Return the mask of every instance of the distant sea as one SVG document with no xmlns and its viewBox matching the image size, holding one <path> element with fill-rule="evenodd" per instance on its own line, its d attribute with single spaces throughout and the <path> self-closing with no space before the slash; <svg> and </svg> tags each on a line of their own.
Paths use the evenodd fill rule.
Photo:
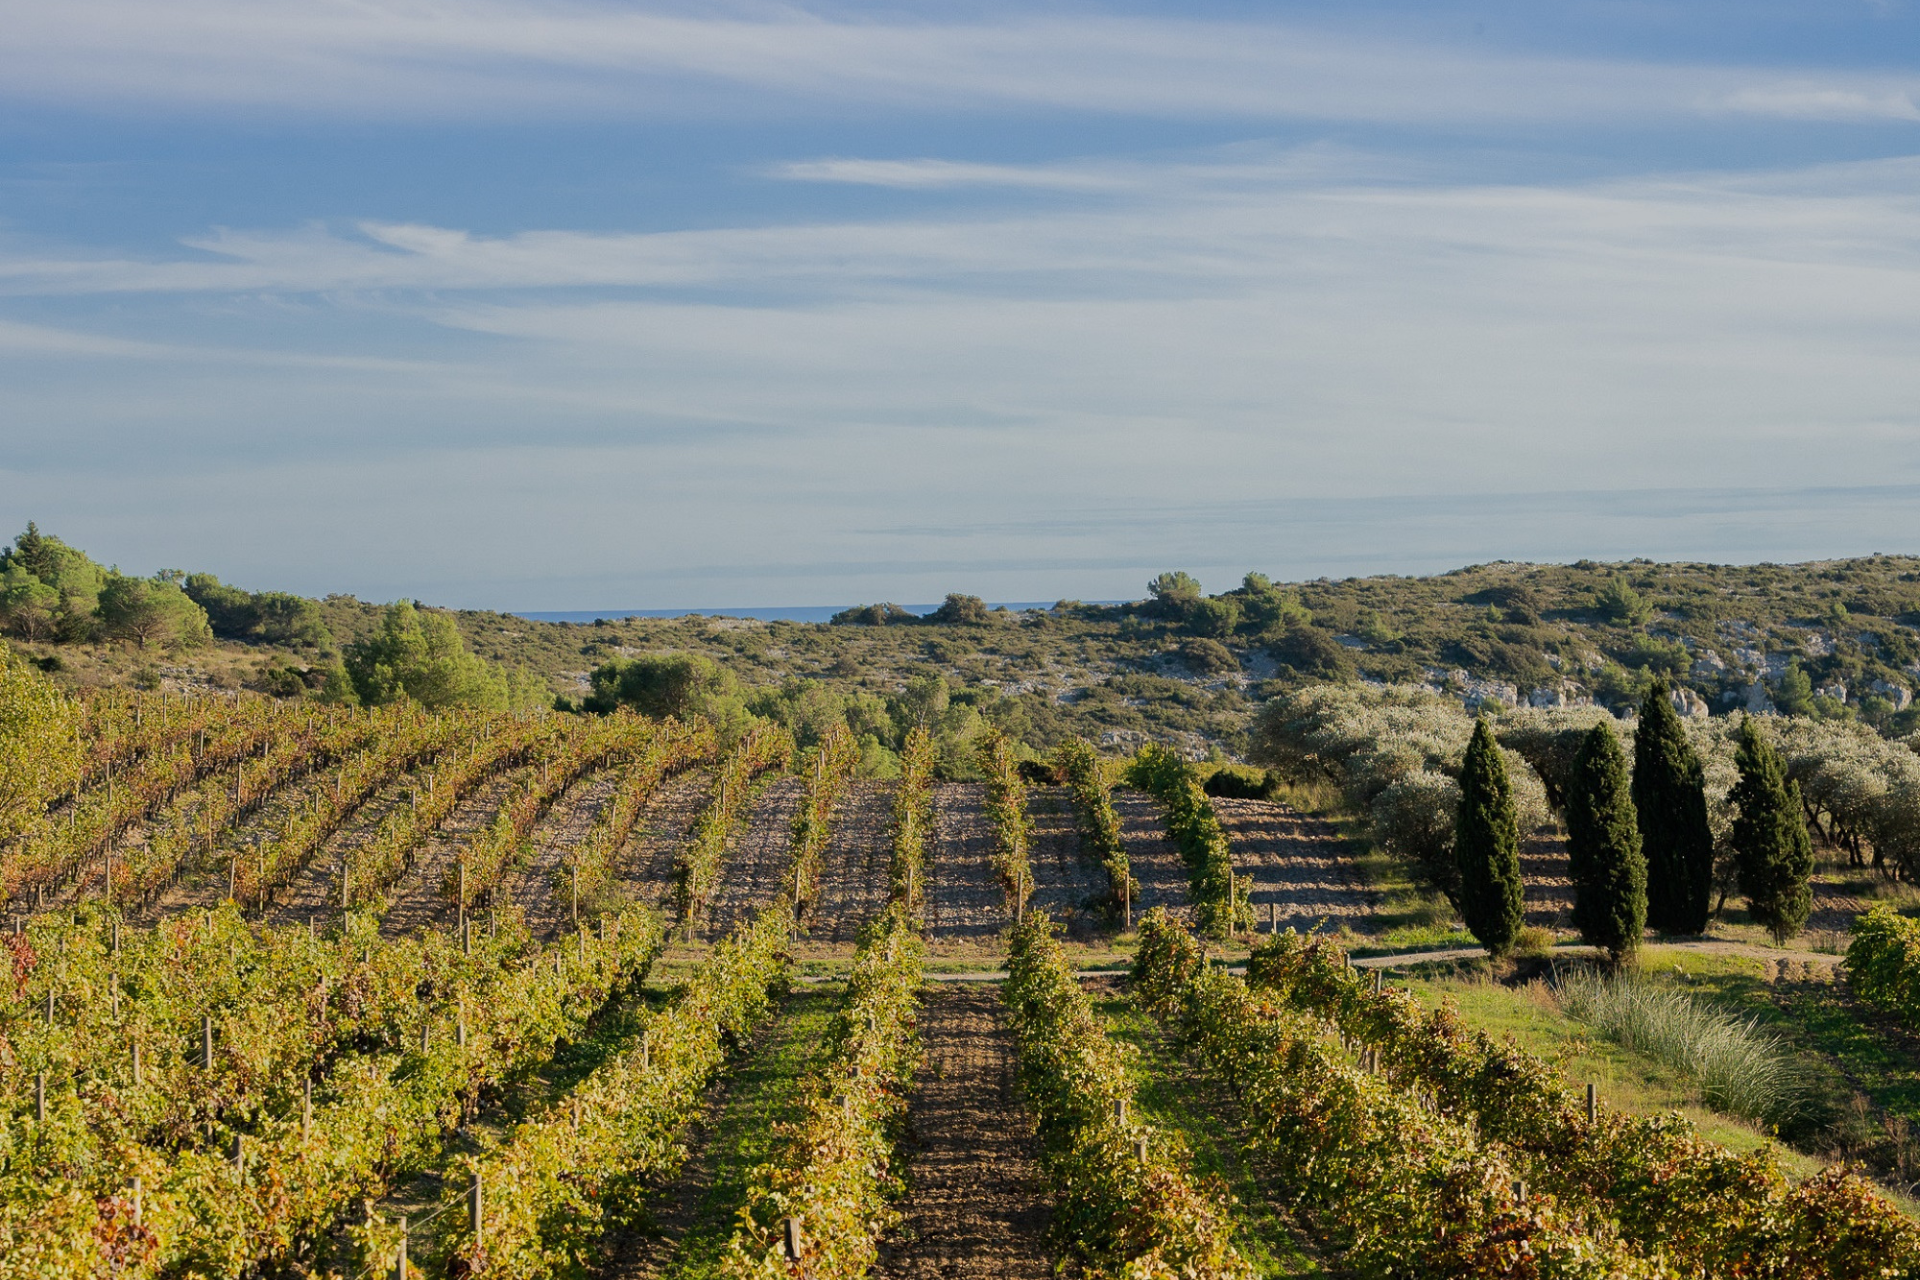
<svg viewBox="0 0 1920 1280">
<path fill-rule="evenodd" d="M 513 615 L 537 621 L 589 624 L 601 619 L 615 620 L 634 617 L 667 619 L 694 616 L 748 618 L 766 621 L 783 620 L 806 622 L 826 622 L 852 605 L 827 606 L 755 607 L 719 607 L 696 609 L 533 611 L 515 611 Z M 1056 601 L 1030 601 L 1026 602 L 988 602 L 990 608 L 1005 608 L 1012 610 L 1051 609 Z M 914 615 L 925 615 L 939 608 L 939 603 L 900 606 Z M 1120 601 L 1098 601 L 1089 603 L 1114 604 Z"/>
</svg>

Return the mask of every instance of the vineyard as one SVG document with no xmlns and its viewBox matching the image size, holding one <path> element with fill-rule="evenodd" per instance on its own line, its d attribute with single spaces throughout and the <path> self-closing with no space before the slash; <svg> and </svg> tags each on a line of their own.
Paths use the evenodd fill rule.
<svg viewBox="0 0 1920 1280">
<path fill-rule="evenodd" d="M 1160 747 L 1119 760 L 1074 741 L 1043 757 L 990 730 L 972 744 L 968 781 L 944 781 L 937 743 L 923 727 L 906 733 L 890 776 L 874 777 L 844 725 L 806 736 L 758 719 L 732 728 L 632 715 L 354 709 L 255 698 L 109 692 L 86 699 L 73 780 L 0 848 L 7 968 L 0 1025 L 0 1277 L 475 1277 L 1246 1277 L 1319 1273 L 1376 1277 L 1920 1276 L 1920 1233 L 1895 1187 L 1843 1162 L 1812 1169 L 1762 1136 L 1734 1151 L 1682 1116 L 1619 1107 L 1552 1060 L 1387 980 L 1360 951 L 1383 936 L 1382 907 L 1339 829 L 1272 800 L 1211 795 L 1195 765 Z M 1847 965 L 1858 1001 L 1897 1029 L 1912 1026 L 1920 985 L 1920 933 L 1883 906 L 1861 916 Z M 1360 751 L 1318 744 L 1319 757 L 1361 776 Z M 1851 822 L 1837 786 L 1816 794 L 1831 822 Z M 1420 774 L 1364 790 L 1369 804 Z"/>
</svg>

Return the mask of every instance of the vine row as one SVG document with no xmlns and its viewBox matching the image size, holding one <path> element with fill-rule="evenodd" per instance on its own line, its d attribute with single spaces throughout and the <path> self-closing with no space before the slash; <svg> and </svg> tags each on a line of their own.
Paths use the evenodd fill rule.
<svg viewBox="0 0 1920 1280">
<path fill-rule="evenodd" d="M 987 778 L 985 808 L 994 831 L 993 867 L 1007 898 L 1009 914 L 1021 921 L 1034 883 L 1029 851 L 1033 825 L 1026 809 L 1027 784 L 1022 777 L 1012 741 L 1001 731 L 990 727 L 982 736 L 978 760 Z"/>
<path fill-rule="evenodd" d="M 1532 1054 L 1467 1027 L 1449 1008 L 1429 1013 L 1409 994 L 1384 987 L 1378 991 L 1347 966 L 1344 954 L 1328 943 L 1286 933 L 1256 947 L 1248 972 L 1253 989 L 1313 1017 L 1325 1018 L 1353 1043 L 1367 1046 L 1390 1077 L 1427 1094 L 1443 1112 L 1472 1123 L 1483 1138 L 1500 1143 L 1531 1183 L 1589 1214 L 1605 1218 L 1649 1257 L 1692 1274 L 1865 1276 L 1920 1274 L 1920 1228 L 1875 1194 L 1865 1180 L 1837 1168 L 1792 1185 L 1769 1148 L 1738 1156 L 1699 1137 L 1692 1124 L 1676 1114 L 1640 1118 L 1597 1106 L 1591 1117 L 1559 1071 Z"/>
<path fill-rule="evenodd" d="M 1110 787 L 1104 775 L 1100 758 L 1092 745 L 1076 737 L 1061 744 L 1054 752 L 1054 763 L 1072 794 L 1084 849 L 1107 874 L 1109 890 L 1103 905 L 1110 915 L 1119 916 L 1138 896 L 1138 883 L 1131 876 L 1128 855 L 1122 839 L 1119 818 L 1112 805 Z"/>
<path fill-rule="evenodd" d="M 1343 1268 L 1360 1277 L 1472 1278 L 1515 1275 L 1616 1280 L 1673 1274 L 1639 1255 L 1606 1223 L 1584 1222 L 1552 1195 L 1535 1192 L 1495 1146 L 1479 1145 L 1469 1127 L 1385 1078 L 1356 1068 L 1322 1022 L 1256 996 L 1245 981 L 1207 964 L 1197 939 L 1157 908 L 1144 920 L 1134 979 L 1145 1002 L 1175 1027 L 1183 1044 L 1238 1099 L 1270 1189 L 1313 1227 L 1324 1243 L 1341 1250 Z"/>
<path fill-rule="evenodd" d="M 713 788 L 713 798 L 696 822 L 691 840 L 679 855 L 676 866 L 679 918 L 690 925 L 706 908 L 716 888 L 737 825 L 749 809 L 755 794 L 754 781 L 767 771 L 790 764 L 795 750 L 791 734 L 783 727 L 767 722 L 757 722 L 722 761 Z"/>
<path fill-rule="evenodd" d="M 1056 1198 L 1055 1232 L 1092 1278 L 1180 1277 L 1184 1280 L 1251 1280 L 1253 1269 L 1231 1241 L 1232 1225 L 1224 1195 L 1198 1186 L 1176 1135 L 1151 1132 L 1128 1111 L 1135 1091 L 1126 1049 L 1107 1035 L 1043 914 L 1015 926 L 1004 993 L 1017 1046 L 1018 1076 L 1024 1098 L 1036 1119 L 1044 1166 Z"/>
<path fill-rule="evenodd" d="M 1174 751 L 1157 744 L 1148 744 L 1133 758 L 1126 772 L 1126 781 L 1152 795 L 1162 809 L 1171 835 L 1190 873 L 1190 895 L 1198 928 L 1208 936 L 1223 937 L 1252 926 L 1251 878 L 1234 875 L 1228 839 L 1193 767 Z"/>
<path fill-rule="evenodd" d="M 734 1280 L 785 1280 L 798 1274 L 817 1280 L 854 1280 L 867 1274 L 876 1257 L 878 1236 L 897 1219 L 891 1205 L 903 1189 L 897 1148 L 918 1053 L 915 1018 L 925 950 L 906 900 L 896 900 L 869 928 L 856 955 L 844 1004 L 830 1029 L 825 1067 L 809 1079 L 801 1117 L 784 1130 L 779 1156 L 750 1173 L 739 1228 L 729 1242 L 719 1273 Z"/>
</svg>

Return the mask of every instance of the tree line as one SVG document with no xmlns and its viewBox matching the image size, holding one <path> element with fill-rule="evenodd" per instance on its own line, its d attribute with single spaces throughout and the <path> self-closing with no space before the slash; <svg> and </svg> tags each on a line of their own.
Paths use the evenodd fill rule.
<svg viewBox="0 0 1920 1280">
<path fill-rule="evenodd" d="M 1581 740 L 1562 794 L 1574 901 L 1573 922 L 1583 939 L 1622 964 L 1636 952 L 1646 926 L 1671 935 L 1703 933 L 1711 911 L 1715 843 L 1709 826 L 1703 764 L 1662 686 L 1650 692 L 1641 709 L 1631 772 L 1617 735 L 1608 721 L 1596 723 Z M 1802 930 L 1811 909 L 1812 845 L 1797 784 L 1788 779 L 1785 762 L 1752 716 L 1739 728 L 1732 842 L 1741 890 L 1753 919 L 1781 942 Z M 1477 719 L 1461 773 L 1454 846 L 1459 878 L 1458 904 L 1468 929 L 1496 958 L 1514 949 L 1524 921 L 1524 887 L 1519 860 L 1519 819 L 1507 764 L 1488 719 Z"/>
</svg>

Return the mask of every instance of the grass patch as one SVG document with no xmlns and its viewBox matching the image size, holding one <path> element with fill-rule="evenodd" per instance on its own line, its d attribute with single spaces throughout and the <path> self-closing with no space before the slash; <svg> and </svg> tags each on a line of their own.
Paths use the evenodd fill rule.
<svg viewBox="0 0 1920 1280">
<path fill-rule="evenodd" d="M 1695 1084 L 1682 1073 L 1606 1039 L 1560 1010 L 1544 982 L 1511 987 L 1480 977 L 1417 976 L 1395 980 L 1431 1008 L 1450 1000 L 1466 1022 L 1497 1037 L 1511 1036 L 1520 1047 L 1550 1062 L 1576 1091 L 1589 1081 L 1597 1084 L 1605 1104 L 1633 1114 L 1681 1113 L 1709 1140 L 1735 1151 L 1749 1151 L 1773 1141 L 1771 1135 L 1752 1125 L 1717 1113 L 1705 1105 Z M 1789 1149 L 1780 1152 L 1784 1167 L 1801 1176 L 1817 1171 L 1821 1164 Z"/>
<path fill-rule="evenodd" d="M 1694 952 L 1655 947 L 1646 949 L 1642 962 L 1748 1016 L 1787 1043 L 1808 1053 L 1827 1070 L 1817 1082 L 1827 1106 L 1826 1128 L 1811 1138 L 1821 1150 L 1865 1162 L 1883 1178 L 1907 1188 L 1909 1196 L 1920 1177 L 1920 1143 L 1913 1131 L 1920 1126 L 1920 1039 L 1853 999 L 1842 984 L 1810 977 L 1804 965 L 1795 965 L 1786 981 L 1779 981 L 1777 963 L 1744 956 Z"/>
<path fill-rule="evenodd" d="M 1133 1104 L 1145 1120 L 1179 1134 L 1191 1152 L 1193 1172 L 1201 1178 L 1219 1178 L 1233 1197 L 1231 1211 L 1236 1227 L 1234 1242 L 1261 1277 L 1292 1277 L 1321 1274 L 1319 1266 L 1305 1250 L 1292 1224 L 1273 1206 L 1260 1187 L 1246 1147 L 1237 1140 L 1221 1109 L 1230 1104 L 1217 1088 L 1195 1078 L 1190 1068 L 1175 1056 L 1153 1020 L 1130 999 L 1115 994 L 1095 992 L 1094 1005 L 1113 1036 L 1137 1048 L 1145 1071 Z"/>
<path fill-rule="evenodd" d="M 831 1019 L 845 998 L 842 986 L 821 984 L 799 988 L 785 1001 L 779 1020 L 760 1047 L 735 1073 L 726 1102 L 707 1137 L 701 1159 L 713 1175 L 669 1261 L 656 1273 L 660 1280 L 700 1280 L 717 1275 L 743 1205 L 751 1169 L 774 1158 L 778 1144 L 777 1126 L 800 1118 L 803 1079 L 819 1066 Z"/>
</svg>

